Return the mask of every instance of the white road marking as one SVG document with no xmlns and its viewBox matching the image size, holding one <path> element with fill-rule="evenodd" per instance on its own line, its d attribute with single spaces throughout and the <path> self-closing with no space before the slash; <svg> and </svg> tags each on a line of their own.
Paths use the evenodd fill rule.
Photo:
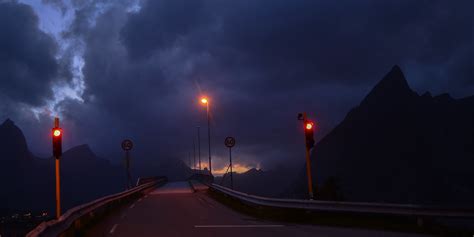
<svg viewBox="0 0 474 237">
<path fill-rule="evenodd" d="M 143 197 L 145 198 L 149 197 L 148 196 L 148 194 Z"/>
<path fill-rule="evenodd" d="M 126 214 L 122 214 L 121 216 L 121 220 L 122 219 L 126 217 Z"/>
<path fill-rule="evenodd" d="M 131 209 L 135 207 L 135 203 L 131 205 L 130 208 Z"/>
<path fill-rule="evenodd" d="M 142 200 L 142 198 L 140 198 L 137 202 L 143 201 Z"/>
<path fill-rule="evenodd" d="M 283 225 L 196 225 L 193 227 L 198 228 L 271 228 L 282 227 L 286 227 Z"/>
<path fill-rule="evenodd" d="M 109 233 L 112 234 L 113 234 L 116 229 L 118 225 L 119 224 L 115 224 L 112 228 Z"/>
</svg>

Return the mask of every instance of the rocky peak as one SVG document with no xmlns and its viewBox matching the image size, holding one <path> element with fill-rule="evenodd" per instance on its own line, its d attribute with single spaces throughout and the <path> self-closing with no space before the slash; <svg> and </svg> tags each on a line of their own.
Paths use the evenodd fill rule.
<svg viewBox="0 0 474 237">
<path fill-rule="evenodd" d="M 30 155 L 24 135 L 20 128 L 18 128 L 12 120 L 6 119 L 0 126 L 0 150 L 3 150 L 2 155 L 0 155 L 0 159 L 28 159 Z"/>
<path fill-rule="evenodd" d="M 409 86 L 407 81 L 402 71 L 399 66 L 395 65 L 384 77 L 371 91 L 362 102 L 361 105 L 366 105 L 383 104 L 396 102 L 406 100 L 413 97 L 417 95 Z"/>
</svg>

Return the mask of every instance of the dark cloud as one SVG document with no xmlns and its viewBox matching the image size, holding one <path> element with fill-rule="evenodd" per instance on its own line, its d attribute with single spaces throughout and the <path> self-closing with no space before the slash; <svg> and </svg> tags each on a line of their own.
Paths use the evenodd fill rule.
<svg viewBox="0 0 474 237">
<path fill-rule="evenodd" d="M 126 12 L 132 1 L 88 0 L 73 0 L 75 19 L 63 36 L 83 44 L 85 65 L 83 70 L 86 87 L 84 102 L 68 100 L 58 105 L 69 128 L 79 143 L 88 142 L 100 153 L 120 155 L 119 140 L 128 137 L 136 142 L 135 154 L 142 159 L 152 160 L 170 157 L 184 158 L 191 149 L 197 126 L 201 126 L 202 156 L 204 160 L 207 155 L 207 141 L 205 109 L 196 102 L 200 94 L 208 94 L 211 98 L 213 153 L 216 157 L 216 166 L 223 166 L 227 160 L 227 153 L 222 140 L 229 135 L 237 137 L 236 162 L 269 167 L 279 162 L 303 162 L 302 135 L 296 113 L 306 111 L 317 121 L 318 129 L 316 135 L 319 139 L 341 120 L 349 109 L 358 104 L 371 87 L 395 64 L 400 64 L 405 71 L 410 84 L 420 90 L 433 89 L 437 92 L 449 92 L 459 95 L 468 95 L 474 92 L 472 70 L 473 51 L 471 1 L 421 1 L 283 1 L 279 0 L 257 1 L 143 1 L 139 12 Z"/>
<path fill-rule="evenodd" d="M 207 23 L 209 16 L 204 10 L 204 1 L 196 1 L 176 0 L 174 1 L 148 1 L 142 6 L 142 10 L 138 13 L 129 15 L 128 19 L 121 32 L 121 37 L 124 44 L 127 47 L 129 55 L 133 58 L 139 58 L 148 57 L 154 54 L 157 49 L 163 49 L 173 46 L 181 40 L 181 38 L 191 32 L 198 32 L 200 25 Z"/>
<path fill-rule="evenodd" d="M 463 67 L 473 58 L 466 54 L 472 47 L 472 35 L 469 31 L 469 1 L 455 6 L 442 1 L 392 1 L 381 3 L 377 1 L 346 2 L 286 1 L 195 1 L 191 3 L 178 1 L 145 1 L 139 13 L 128 13 L 121 7 L 112 7 L 97 18 L 95 26 L 89 27 L 85 18 L 75 23 L 87 26 L 75 28 L 84 38 L 86 47 L 84 72 L 87 86 L 86 94 L 88 99 L 84 105 L 96 113 L 87 112 L 70 114 L 71 119 L 103 130 L 118 137 L 130 136 L 140 142 L 143 155 L 164 157 L 180 155 L 191 147 L 196 125 L 202 125 L 203 157 L 207 154 L 206 123 L 203 110 L 195 100 L 201 92 L 212 96 L 213 136 L 214 152 L 225 161 L 225 150 L 221 142 L 225 136 L 234 135 L 238 140 L 241 161 L 268 165 L 302 156 L 298 121 L 294 118 L 298 112 L 307 111 L 320 123 L 319 136 L 328 132 L 349 109 L 360 101 L 365 93 L 395 64 L 400 64 L 414 75 L 431 75 L 437 78 L 445 77 L 452 81 L 469 80 L 469 67 Z M 445 68 L 446 74 L 431 73 L 432 66 Z M 96 114 L 97 118 L 87 122 L 83 114 Z M 113 143 L 107 144 L 108 149 L 115 149 L 118 139 Z M 408 80 L 424 82 L 421 78 L 413 77 Z M 65 111 L 81 111 L 77 109 L 65 107 Z M 104 138 L 96 143 L 105 144 Z"/>
<path fill-rule="evenodd" d="M 43 32 L 38 27 L 38 18 L 35 14 L 30 6 L 14 2 L 0 2 L 0 44 L 0 93 L 10 98 L 16 102 L 20 102 L 35 106 L 43 104 L 46 99 L 52 96 L 51 87 L 56 78 L 58 71 L 58 65 L 55 58 L 57 47 L 56 43 L 50 36 Z"/>
<path fill-rule="evenodd" d="M 452 59 L 465 55 L 472 58 L 470 52 L 473 47 L 472 30 L 473 17 L 466 6 L 471 5 L 470 1 L 460 1 L 455 4 L 442 1 L 348 1 L 328 2 L 299 0 L 290 2 L 284 1 L 195 1 L 192 5 L 166 1 L 148 1 L 139 13 L 131 15 L 124 28 L 121 37 L 131 57 L 135 58 L 154 54 L 157 48 L 184 47 L 191 53 L 206 53 L 210 55 L 219 68 L 229 72 L 243 74 L 248 77 L 258 75 L 261 79 L 252 82 L 252 88 L 259 84 L 265 88 L 269 82 L 285 90 L 289 87 L 299 89 L 300 85 L 310 86 L 322 81 L 332 82 L 339 81 L 348 84 L 375 82 L 377 77 L 394 64 L 400 64 L 407 67 L 413 62 L 419 65 L 442 65 L 446 68 Z M 441 73 L 438 77 L 450 77 Z M 300 83 L 294 83 L 296 77 Z"/>
</svg>

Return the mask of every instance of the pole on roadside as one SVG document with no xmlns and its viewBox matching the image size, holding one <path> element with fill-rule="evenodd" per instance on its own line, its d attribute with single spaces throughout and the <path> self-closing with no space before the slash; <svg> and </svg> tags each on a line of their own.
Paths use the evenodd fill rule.
<svg viewBox="0 0 474 237">
<path fill-rule="evenodd" d="M 199 174 L 201 174 L 201 152 L 199 151 L 201 151 L 200 147 L 201 149 L 200 144 L 200 128 L 198 125 L 197 129 L 198 141 L 198 161 L 199 165 L 198 163 L 199 167 L 198 165 L 199 170 Z"/>
<path fill-rule="evenodd" d="M 127 190 L 131 188 L 132 188 L 132 184 L 130 170 L 130 157 L 129 150 L 127 150 L 125 151 L 126 155 L 126 158 L 125 156 L 126 161 L 126 165 L 127 181 Z"/>
<path fill-rule="evenodd" d="M 233 171 L 232 158 L 232 154 L 231 152 L 232 148 L 229 148 L 229 152 L 230 164 L 231 180 L 231 189 L 234 189 L 233 178 Z"/>
<path fill-rule="evenodd" d="M 212 176 L 212 170 L 211 153 L 211 138 L 210 121 L 210 115 L 209 106 L 209 102 L 208 100 L 207 107 L 207 111 L 208 129 L 208 143 L 209 151 L 208 149 L 209 159 L 209 175 Z"/>
<path fill-rule="evenodd" d="M 55 181 L 56 191 L 56 219 L 59 219 L 61 215 L 61 198 L 60 177 L 60 159 L 62 155 L 62 130 L 59 126 L 59 118 L 55 116 L 54 123 L 54 127 L 52 130 L 53 150 L 53 154 L 55 161 L 55 175 L 56 183 Z"/>
<path fill-rule="evenodd" d="M 197 170 L 196 169 L 196 152 L 195 139 L 193 139 L 193 171 Z"/>
<path fill-rule="evenodd" d="M 121 146 L 122 148 L 125 152 L 125 161 L 127 180 L 126 188 L 127 190 L 133 187 L 131 174 L 130 171 L 130 156 L 129 152 L 133 147 L 133 143 L 131 140 L 127 139 L 126 139 L 122 141 Z"/>
<path fill-rule="evenodd" d="M 227 137 L 225 140 L 225 144 L 229 149 L 229 159 L 230 171 L 231 185 L 231 189 L 234 189 L 233 178 L 233 171 L 232 158 L 232 154 L 231 150 L 234 145 L 235 147 L 236 140 L 235 142 L 235 138 L 231 137 Z"/>
<path fill-rule="evenodd" d="M 309 199 L 314 199 L 314 198 L 311 169 L 310 149 L 315 146 L 314 145 L 314 123 L 307 119 L 307 116 L 305 111 L 304 113 L 302 113 L 298 114 L 298 120 L 302 120 L 304 124 L 305 138 L 305 149 L 306 169 L 307 177 L 308 189 Z"/>
</svg>

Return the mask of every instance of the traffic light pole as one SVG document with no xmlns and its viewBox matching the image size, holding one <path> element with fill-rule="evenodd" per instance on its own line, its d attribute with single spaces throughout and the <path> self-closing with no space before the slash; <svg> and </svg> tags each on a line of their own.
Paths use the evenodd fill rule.
<svg viewBox="0 0 474 237">
<path fill-rule="evenodd" d="M 312 180 L 311 169 L 310 152 L 310 150 L 307 146 L 306 149 L 306 167 L 308 182 L 308 187 L 309 197 L 310 199 L 314 199 L 313 192 Z"/>
<path fill-rule="evenodd" d="M 59 157 L 56 157 L 55 160 L 55 167 L 56 185 L 56 217 L 58 220 L 61 215 L 61 204 L 60 185 L 60 162 Z"/>
<path fill-rule="evenodd" d="M 310 150 L 310 148 L 307 143 L 306 140 L 306 134 L 305 135 L 305 139 L 306 163 L 306 167 L 308 183 L 308 187 L 309 197 L 310 199 L 314 199 L 313 190 L 312 180 L 311 169 Z M 307 123 L 307 116 L 305 111 L 303 114 L 304 127 Z M 306 128 L 307 127 L 303 128 L 306 129 Z M 306 133 L 306 131 L 304 132 Z"/>
<path fill-rule="evenodd" d="M 59 219 L 61 215 L 61 199 L 60 180 L 60 154 L 55 154 L 54 149 L 55 144 L 54 143 L 54 138 L 53 140 L 53 153 L 55 161 L 55 169 L 56 189 L 56 219 Z M 59 118 L 56 117 L 54 121 L 54 127 L 55 129 L 59 129 Z M 54 133 L 53 131 L 53 136 L 55 136 Z M 62 134 L 59 135 L 62 136 Z"/>
</svg>

